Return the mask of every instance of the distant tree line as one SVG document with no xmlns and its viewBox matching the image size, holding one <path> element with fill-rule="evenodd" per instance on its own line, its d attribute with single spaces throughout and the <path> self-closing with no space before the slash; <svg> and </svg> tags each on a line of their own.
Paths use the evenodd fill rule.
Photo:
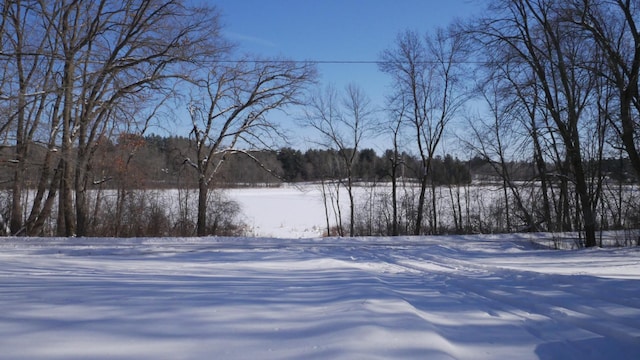
<svg viewBox="0 0 640 360">
<path fill-rule="evenodd" d="M 187 164 L 195 157 L 196 147 L 194 141 L 186 137 L 172 136 L 121 134 L 115 142 L 105 138 L 101 139 L 93 154 L 95 160 L 88 174 L 92 187 L 115 188 L 122 187 L 134 189 L 189 187 L 197 187 L 197 177 L 194 170 Z M 225 154 L 225 159 L 218 171 L 215 181 L 216 188 L 247 186 L 276 186 L 282 183 L 330 181 L 346 177 L 346 172 L 340 165 L 338 152 L 330 149 L 310 149 L 303 151 L 287 147 L 279 149 L 247 151 Z M 471 182 L 472 170 L 482 172 L 482 166 L 487 164 L 481 160 L 473 162 L 461 160 L 450 155 L 436 157 L 429 178 L 438 185 L 455 184 L 467 184 Z M 391 149 L 379 155 L 372 149 L 363 149 L 357 152 L 353 175 L 357 182 L 389 182 L 391 174 L 389 168 Z M 402 169 L 396 176 L 415 180 L 423 171 L 419 159 L 414 155 L 403 153 Z M 30 171 L 28 178 L 35 178 L 38 170 L 35 164 L 44 160 L 46 149 L 40 149 L 39 153 L 31 156 L 34 166 L 29 167 Z M 0 187 L 7 187 L 10 183 L 10 178 L 6 177 Z M 5 159 L 10 153 L 11 149 L 0 150 L 0 156 L 5 152 Z M 39 147 L 33 147 L 35 152 Z"/>
<path fill-rule="evenodd" d="M 107 234 L 121 236 L 159 236 L 169 234 L 190 236 L 197 228 L 190 218 L 198 187 L 197 172 L 189 163 L 198 149 L 193 139 L 177 136 L 122 134 L 115 141 L 102 137 L 94 152 L 94 161 L 87 175 L 93 191 L 92 210 L 95 219 L 90 226 L 92 235 Z M 462 160 L 450 155 L 433 157 L 427 180 L 436 187 L 433 195 L 437 198 L 436 211 L 452 214 L 433 226 L 431 210 L 426 212 L 433 233 L 454 232 L 458 233 L 473 232 L 528 230 L 527 223 L 518 213 L 518 207 L 536 206 L 531 197 L 536 195 L 540 182 L 533 161 L 506 162 L 498 165 L 489 158 L 477 154 L 469 159 Z M 314 149 L 302 150 L 285 147 L 280 149 L 247 151 L 226 154 L 212 185 L 214 202 L 209 204 L 211 215 L 207 231 L 212 234 L 242 234 L 245 230 L 236 218 L 240 209 L 224 196 L 220 189 L 233 187 L 280 186 L 284 183 L 310 183 L 323 184 L 328 208 L 339 209 L 343 206 L 336 197 L 349 173 L 344 169 L 341 155 L 334 149 Z M 358 199 L 353 221 L 354 235 L 375 235 L 410 234 L 416 226 L 412 209 L 424 170 L 419 156 L 403 152 L 394 173 L 394 150 L 379 153 L 370 148 L 357 151 L 351 175 L 356 185 L 370 195 L 368 200 Z M 627 158 L 607 158 L 600 161 L 598 165 L 606 179 L 606 187 L 625 187 L 638 182 Z M 168 205 L 164 205 L 164 190 L 178 191 L 181 195 L 179 222 L 166 229 Z M 397 200 L 397 222 L 394 227 L 391 201 L 374 189 L 391 184 L 394 179 L 400 184 L 401 194 Z M 472 187 L 496 186 L 505 190 L 505 197 L 493 196 L 483 201 L 469 198 Z M 39 164 L 47 157 L 45 149 L 34 145 L 30 157 L 34 165 L 26 167 L 26 179 L 38 178 Z M 334 225 L 327 225 L 326 234 L 346 235 L 351 223 L 335 219 Z M 509 181 L 520 189 L 520 205 L 514 194 L 507 193 L 509 186 L 505 184 L 504 173 L 509 173 Z M 477 215 L 479 205 L 496 207 L 483 216 Z M 11 148 L 0 149 L 0 156 L 8 160 Z M 5 175 L 1 187 L 10 189 L 11 179 Z M 449 203 L 447 211 L 442 210 L 442 201 Z M 612 211 L 619 212 L 622 206 L 613 206 Z M 593 163 L 584 163 L 585 168 L 593 167 Z M 626 198 L 627 190 L 618 194 Z M 526 188 L 533 192 L 525 196 Z M 115 224 L 109 229 L 103 224 Z M 553 172 L 553 164 L 546 164 Z M 619 213 L 616 219 L 621 220 L 623 216 Z M 33 189 L 36 183 L 27 183 Z M 135 221 L 142 213 L 147 215 Z M 562 178 L 554 181 L 561 185 Z"/>
</svg>

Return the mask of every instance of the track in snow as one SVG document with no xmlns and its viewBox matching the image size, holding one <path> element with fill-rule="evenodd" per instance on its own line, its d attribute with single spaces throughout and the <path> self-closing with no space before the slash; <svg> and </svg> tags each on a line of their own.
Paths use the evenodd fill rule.
<svg viewBox="0 0 640 360">
<path fill-rule="evenodd" d="M 0 358 L 14 359 L 133 358 L 273 358 L 361 358 L 564 359 L 637 358 L 640 353 L 640 271 L 637 249 L 566 251 L 535 250 L 526 240 L 482 237 L 443 237 L 439 238 L 282 240 L 268 239 L 12 239 L 0 240 Z"/>
</svg>

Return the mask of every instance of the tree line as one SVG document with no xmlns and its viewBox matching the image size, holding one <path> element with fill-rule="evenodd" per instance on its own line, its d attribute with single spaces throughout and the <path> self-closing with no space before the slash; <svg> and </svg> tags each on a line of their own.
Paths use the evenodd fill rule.
<svg viewBox="0 0 640 360">
<path fill-rule="evenodd" d="M 198 185 L 198 174 L 187 161 L 194 156 L 197 146 L 191 138 L 176 136 L 121 134 L 115 142 L 103 137 L 95 151 L 95 160 L 89 174 L 92 185 L 90 210 L 93 219 L 88 226 L 90 236 L 192 236 L 196 229 L 192 216 Z M 207 232 L 211 234 L 244 235 L 247 230 L 238 218 L 240 209 L 219 190 L 231 187 L 275 187 L 294 183 L 315 184 L 322 189 L 326 207 L 339 210 L 345 205 L 340 203 L 339 193 L 344 187 L 349 173 L 341 165 L 341 156 L 333 149 L 309 149 L 305 151 L 285 147 L 275 150 L 257 150 L 246 153 L 229 154 L 217 174 L 209 207 Z M 503 183 L 501 174 L 489 160 L 478 154 L 467 161 L 448 155 L 434 157 L 429 182 L 435 184 L 438 211 L 443 213 L 442 202 L 449 202 L 450 219 L 442 221 L 429 231 L 433 233 L 453 232 L 457 233 L 522 230 L 527 227 L 509 218 L 509 203 L 503 204 L 497 197 L 481 200 L 492 207 L 485 215 L 477 204 L 480 194 L 468 195 L 478 189 L 490 190 L 492 186 Z M 387 193 L 393 171 L 393 150 L 387 150 L 379 154 L 371 149 L 363 149 L 356 154 L 354 168 L 351 174 L 357 190 L 357 209 L 354 213 L 353 230 L 355 235 L 375 235 L 410 234 L 415 225 L 411 212 L 422 169 L 420 157 L 402 152 L 402 169 L 395 172 L 395 181 L 400 183 L 401 194 L 396 209 L 399 219 L 394 227 L 391 214 L 393 210 Z M 603 159 L 601 165 L 610 185 L 627 186 L 635 183 L 628 159 Z M 514 181 L 522 188 L 536 187 L 536 164 L 521 161 L 504 164 Z M 37 179 L 39 164 L 46 157 L 46 149 L 34 146 L 30 158 L 34 163 L 26 168 L 26 179 Z M 333 225 L 328 223 L 325 233 L 332 235 L 347 235 L 352 223 L 336 218 Z M 172 190 L 178 192 L 181 199 L 178 213 L 171 216 L 175 196 L 168 194 Z M 6 194 L 12 179 L 5 174 L 0 183 Z M 12 149 L 0 149 L 0 158 L 9 159 Z M 27 182 L 27 188 L 34 188 L 36 184 Z M 8 204 L 8 198 L 0 197 L 1 202 Z M 427 211 L 427 217 L 431 224 L 432 214 Z M 9 219 L 6 212 L 2 214 L 5 222 Z"/>
<path fill-rule="evenodd" d="M 37 1 L 19 0 L 0 4 L 0 149 L 7 233 L 17 235 L 85 236 L 94 233 L 98 206 L 105 199 L 96 197 L 93 189 L 117 188 L 113 214 L 116 224 L 124 223 L 124 204 L 132 204 L 132 190 L 145 181 L 183 181 L 179 186 L 195 190 L 196 221 L 185 215 L 174 220 L 203 237 L 225 220 L 217 217 L 224 201 L 214 190 L 219 183 L 238 182 L 243 167 L 258 166 L 265 176 L 338 185 L 347 192 L 345 224 L 338 225 L 339 235 L 357 235 L 359 219 L 356 187 L 362 179 L 389 179 L 389 209 L 385 227 L 389 235 L 441 233 L 450 218 L 455 220 L 457 232 L 472 223 L 472 214 L 459 205 L 442 210 L 442 184 L 464 183 L 474 158 L 458 168 L 456 159 L 442 155 L 444 138 L 455 138 L 461 150 L 478 159 L 500 182 L 495 230 L 579 231 L 582 246 L 597 246 L 597 230 L 635 226 L 638 206 L 626 182 L 640 179 L 640 87 L 640 32 L 638 25 L 640 6 L 637 0 L 490 0 L 483 15 L 424 34 L 405 30 L 381 53 L 377 63 L 392 85 L 383 104 L 374 104 L 356 83 L 341 89 L 317 87 L 315 63 L 240 54 L 236 46 L 223 37 L 217 8 L 181 0 L 80 1 L 76 0 Z M 297 107 L 300 121 L 319 134 L 318 149 L 303 153 L 281 147 L 288 135 L 271 114 Z M 188 119 L 190 130 L 180 150 L 159 152 L 148 145 L 165 141 L 148 136 L 149 129 L 179 117 Z M 389 150 L 379 157 L 361 145 L 374 134 L 385 134 Z M 165 166 L 145 168 L 154 158 Z M 468 231 L 486 231 L 484 224 Z M 620 169 L 614 182 L 611 168 Z"/>
<path fill-rule="evenodd" d="M 195 157 L 197 147 L 194 141 L 186 137 L 176 136 L 121 134 L 115 142 L 105 137 L 93 152 L 95 160 L 88 175 L 92 184 L 111 189 L 121 187 L 136 189 L 156 188 L 161 189 L 183 187 L 197 188 L 197 173 L 189 164 L 189 159 Z M 331 181 L 345 178 L 348 174 L 340 165 L 340 155 L 333 149 L 310 149 L 303 151 L 289 147 L 284 148 L 247 151 L 250 156 L 244 153 L 228 154 L 215 179 L 215 187 L 222 188 L 249 186 L 278 186 L 284 183 Z M 439 185 L 452 184 L 469 184 L 473 173 L 483 173 L 486 162 L 476 160 L 472 169 L 470 163 L 448 155 L 436 157 L 430 179 Z M 392 151 L 388 150 L 379 155 L 372 149 L 357 150 L 353 174 L 355 181 L 363 183 L 390 181 L 389 163 Z M 417 157 L 408 153 L 403 153 L 403 171 L 396 176 L 415 179 L 421 171 L 420 163 Z M 26 179 L 36 179 L 40 168 L 36 164 L 45 160 L 46 148 L 32 147 L 36 153 L 30 155 L 32 164 L 26 168 Z M 6 173 L 0 180 L 0 188 L 6 188 L 13 182 Z M 0 159 L 10 159 L 12 149 L 0 149 Z M 34 188 L 35 183 L 29 183 Z"/>
</svg>

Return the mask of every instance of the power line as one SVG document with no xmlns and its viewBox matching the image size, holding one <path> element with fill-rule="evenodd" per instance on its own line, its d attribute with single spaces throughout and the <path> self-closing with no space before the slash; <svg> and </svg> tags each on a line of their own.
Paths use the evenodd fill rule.
<svg viewBox="0 0 640 360">
<path fill-rule="evenodd" d="M 273 63 L 283 63 L 306 64 L 326 64 L 349 65 L 372 65 L 385 64 L 400 63 L 407 64 L 407 61 L 403 61 L 395 62 L 397 61 L 355 60 L 312 60 L 314 59 L 306 60 L 270 59 L 231 59 L 229 60 L 213 60 L 212 63 L 250 63 L 254 64 Z M 488 61 L 477 61 L 465 60 L 463 61 L 453 61 L 450 63 L 459 64 L 488 64 Z M 419 61 L 413 63 L 417 64 L 438 64 L 442 62 L 433 60 L 434 61 Z"/>
<path fill-rule="evenodd" d="M 280 63 L 302 63 L 325 64 L 376 64 L 385 63 L 384 61 L 362 60 L 299 60 L 277 59 L 230 59 L 228 60 L 217 60 L 211 61 L 217 63 Z"/>
<path fill-rule="evenodd" d="M 360 60 L 313 60 L 309 62 L 320 64 L 377 64 L 386 63 L 383 61 L 361 60 Z"/>
</svg>

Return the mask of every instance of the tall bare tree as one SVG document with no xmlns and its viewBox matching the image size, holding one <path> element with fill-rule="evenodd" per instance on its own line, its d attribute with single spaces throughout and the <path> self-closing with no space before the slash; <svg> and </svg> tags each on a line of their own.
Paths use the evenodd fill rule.
<svg viewBox="0 0 640 360">
<path fill-rule="evenodd" d="M 62 30 L 73 29 L 69 44 L 64 46 L 65 72 L 65 89 L 76 89 L 81 95 L 77 97 L 66 91 L 63 112 L 63 142 L 67 137 L 77 143 L 74 180 L 77 234 L 86 234 L 87 201 L 85 197 L 87 186 L 90 182 L 87 173 L 96 140 L 113 121 L 135 120 L 137 111 L 126 104 L 143 103 L 152 96 L 150 90 L 159 93 L 163 86 L 173 79 L 185 77 L 186 64 L 197 62 L 203 63 L 224 49 L 219 40 L 217 14 L 210 8 L 189 8 L 180 2 L 163 0 L 151 1 L 129 1 L 115 5 L 104 0 L 92 7 L 77 2 L 65 9 L 61 18 Z M 69 174 L 65 172 L 63 192 L 65 219 L 73 218 L 68 211 Z M 81 19 L 92 25 L 87 33 L 80 27 L 67 25 L 67 10 L 75 22 Z M 65 224 L 67 235 L 74 233 L 73 221 L 67 220 Z M 72 130 L 65 132 L 67 123 Z M 66 148 L 63 143 L 63 157 Z"/>
<path fill-rule="evenodd" d="M 637 141 L 640 136 L 640 124 L 638 120 L 640 113 L 640 93 L 639 89 L 640 73 L 640 28 L 638 22 L 640 14 L 640 5 L 637 1 L 629 0 L 573 0 L 568 2 L 565 9 L 565 15 L 567 19 L 588 33 L 604 56 L 603 64 L 606 69 L 600 69 L 594 65 L 590 65 L 593 71 L 604 79 L 607 85 L 616 91 L 616 105 L 608 116 L 629 158 L 631 165 L 636 173 L 640 178 L 640 146 Z"/>
<path fill-rule="evenodd" d="M 363 139 L 370 135 L 374 124 L 374 110 L 369 99 L 361 88 L 354 84 L 348 84 L 344 91 L 344 96 L 340 96 L 334 88 L 328 87 L 324 94 L 317 94 L 311 98 L 305 117 L 306 123 L 316 130 L 322 136 L 321 144 L 327 148 L 335 150 L 340 163 L 340 168 L 344 170 L 344 177 L 340 173 L 338 181 L 344 183 L 349 199 L 349 236 L 355 236 L 356 211 L 354 189 L 354 174 L 356 161 Z"/>
<path fill-rule="evenodd" d="M 462 105 L 464 97 L 461 87 L 462 82 L 459 76 L 460 57 L 464 49 L 463 38 L 455 35 L 452 31 L 439 30 L 433 35 L 427 35 L 423 38 L 415 32 L 407 31 L 398 35 L 395 46 L 382 52 L 379 68 L 392 77 L 396 94 L 391 98 L 407 103 L 393 108 L 405 108 L 405 122 L 413 131 L 415 144 L 422 162 L 422 174 L 420 180 L 420 193 L 416 211 L 416 225 L 414 231 L 416 235 L 422 233 L 423 221 L 426 202 L 426 193 L 432 162 L 447 126 Z M 432 190 L 432 205 L 431 232 L 437 232 L 436 193 Z"/>
<path fill-rule="evenodd" d="M 39 3 L 32 1 L 4 2 L 2 9 L 3 17 L 2 31 L 3 49 L 0 59 L 3 70 L 3 79 L 0 99 L 8 119 L 2 126 L 4 130 L 13 133 L 10 137 L 14 143 L 14 155 L 11 160 L 13 164 L 12 205 L 10 228 L 12 234 L 28 234 L 37 215 L 51 208 L 46 206 L 41 210 L 41 204 L 44 192 L 39 191 L 33 199 L 29 219 L 25 225 L 24 218 L 26 212 L 25 191 L 35 175 L 36 164 L 42 161 L 43 172 L 50 171 L 53 148 L 51 144 L 57 133 L 55 127 L 48 133 L 41 128 L 57 122 L 47 110 L 48 106 L 56 108 L 51 96 L 54 86 L 53 73 L 55 59 L 51 54 L 56 48 L 56 42 L 48 36 L 53 30 L 53 24 L 40 24 L 41 14 Z M 44 160 L 33 158 L 33 154 L 40 156 L 47 143 L 49 144 Z M 40 181 L 39 189 L 44 187 L 45 182 Z M 54 196 L 47 201 L 50 206 Z M 49 182 L 49 175 L 45 174 Z"/>
<path fill-rule="evenodd" d="M 596 245 L 595 232 L 596 228 L 595 213 L 597 199 L 590 189 L 584 165 L 583 130 L 587 120 L 586 109 L 593 98 L 595 79 L 594 73 L 583 65 L 594 61 L 593 44 L 566 20 L 566 14 L 562 2 L 554 1 L 512 0 L 499 0 L 492 3 L 492 15 L 480 22 L 475 30 L 482 44 L 493 51 L 493 59 L 499 55 L 502 61 L 518 65 L 517 69 L 526 69 L 535 75 L 534 84 L 553 127 L 553 132 L 558 135 L 574 185 L 581 216 L 577 219 L 585 233 L 585 246 L 590 247 Z"/>
<path fill-rule="evenodd" d="M 521 105 L 516 95 L 515 100 L 504 92 L 501 86 L 501 79 L 495 75 L 490 77 L 491 81 L 483 86 L 480 92 L 488 110 L 487 115 L 482 117 L 474 117 L 468 120 L 468 126 L 473 136 L 467 143 L 473 151 L 484 159 L 501 179 L 503 184 L 504 207 L 499 208 L 504 213 L 506 224 L 501 229 L 509 232 L 515 229 L 510 198 L 512 199 L 519 216 L 525 222 L 523 227 L 533 231 L 537 230 L 537 222 L 531 211 L 525 204 L 524 196 L 519 185 L 514 181 L 513 177 L 518 157 L 529 150 L 530 137 L 522 135 L 520 130 L 523 126 L 518 109 Z M 528 161 L 526 154 L 525 158 L 520 160 Z"/>
<path fill-rule="evenodd" d="M 310 63 L 303 63 L 281 60 L 255 60 L 220 62 L 211 67 L 204 80 L 201 88 L 202 93 L 193 94 L 188 108 L 192 123 L 191 136 L 195 142 L 196 158 L 184 160 L 195 169 L 198 177 L 198 194 L 197 236 L 207 236 L 207 207 L 209 192 L 213 181 L 228 154 L 241 152 L 248 156 L 253 157 L 246 149 L 269 147 L 269 139 L 280 135 L 281 130 L 274 118 L 267 115 L 274 110 L 283 110 L 288 106 L 298 103 L 304 89 L 315 77 L 315 67 Z"/>
<path fill-rule="evenodd" d="M 391 236 L 398 236 L 400 233 L 399 229 L 398 196 L 398 177 L 403 176 L 400 172 L 401 167 L 404 166 L 401 154 L 402 131 L 405 120 L 406 101 L 397 101 L 392 97 L 388 98 L 389 108 L 389 113 L 390 119 L 387 126 L 387 131 L 392 135 L 392 149 L 389 154 L 389 166 L 391 181 L 391 204 L 392 208 L 391 223 Z M 397 95 L 403 96 L 401 93 Z M 399 106 L 396 108 L 393 106 Z"/>
<path fill-rule="evenodd" d="M 145 118 L 146 107 L 155 107 L 173 86 L 174 79 L 189 77 L 193 68 L 226 52 L 227 44 L 221 40 L 216 10 L 208 7 L 194 7 L 189 2 L 180 0 L 129 0 L 118 2 L 103 0 L 96 1 L 58 0 L 54 1 L 15 1 L 3 3 L 3 47 L 12 49 L 10 55 L 3 53 L 2 59 L 12 78 L 2 92 L 17 95 L 0 99 L 14 109 L 12 124 L 16 132 L 16 169 L 14 179 L 13 232 L 37 232 L 45 218 L 49 216 L 58 188 L 60 193 L 58 204 L 58 234 L 63 235 L 86 235 L 88 228 L 88 207 L 87 190 L 91 183 L 92 158 L 99 138 L 113 134 L 118 122 L 134 122 Z M 22 159 L 33 142 L 34 133 L 40 135 L 38 141 L 49 148 L 41 169 L 37 195 L 26 224 L 22 224 L 23 206 L 20 202 L 26 160 Z"/>
</svg>

